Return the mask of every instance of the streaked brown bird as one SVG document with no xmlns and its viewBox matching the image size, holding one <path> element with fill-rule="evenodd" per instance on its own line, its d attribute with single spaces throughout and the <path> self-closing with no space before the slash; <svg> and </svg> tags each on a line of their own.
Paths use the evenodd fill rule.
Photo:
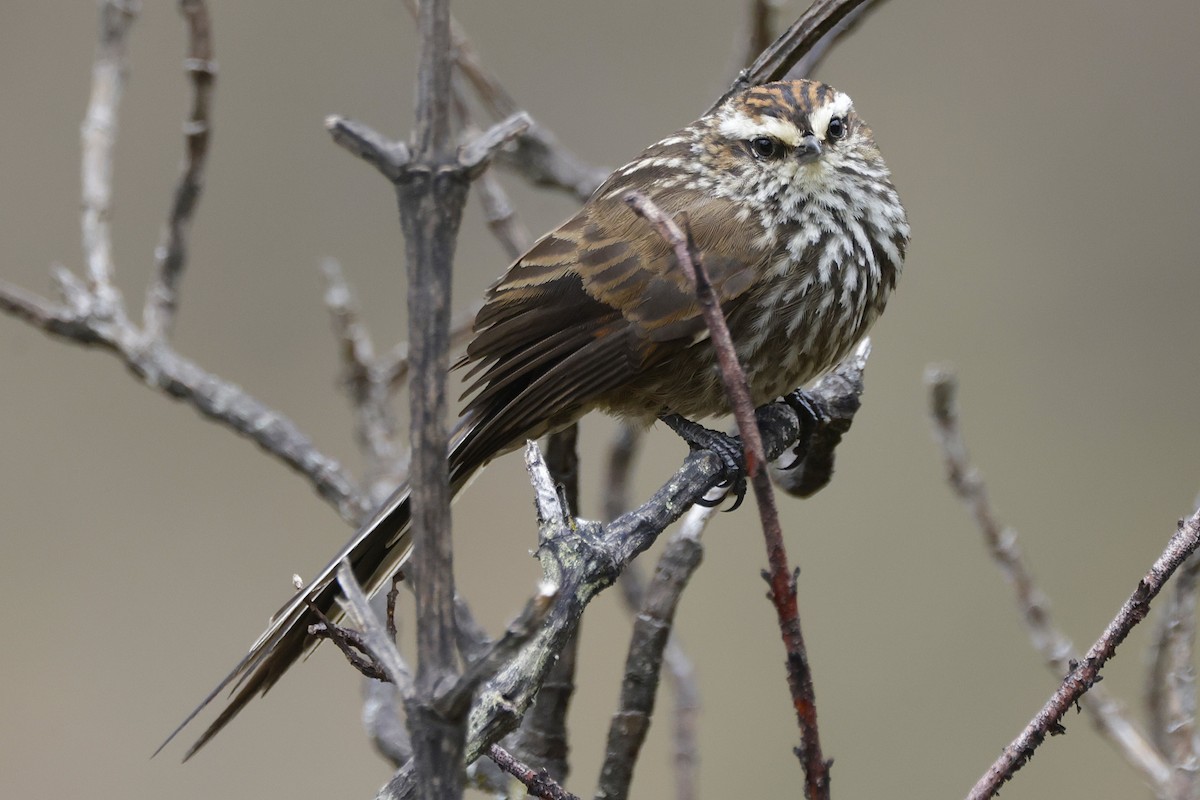
<svg viewBox="0 0 1200 800">
<path fill-rule="evenodd" d="M 693 419 L 727 412 L 728 407 L 706 327 L 693 291 L 663 239 L 623 201 L 631 190 L 641 191 L 670 215 L 685 213 L 703 264 L 720 299 L 755 404 L 763 404 L 817 377 L 849 353 L 882 311 L 900 273 L 909 236 L 906 215 L 872 135 L 845 94 L 815 81 L 764 84 L 735 94 L 694 123 L 650 146 L 636 159 L 613 173 L 575 216 L 537 242 L 489 290 L 462 364 L 474 380 L 448 459 L 453 492 L 489 460 L 597 409 L 646 425 L 668 412 Z M 172 735 L 171 739 L 228 685 L 236 693 L 186 755 L 190 757 L 233 718 L 255 694 L 266 692 L 315 642 L 306 631 L 316 620 L 309 603 L 336 617 L 336 567 L 345 559 L 370 594 L 387 584 L 411 553 L 409 491 L 403 485 L 310 583 L 283 606 L 247 655 Z"/>
</svg>

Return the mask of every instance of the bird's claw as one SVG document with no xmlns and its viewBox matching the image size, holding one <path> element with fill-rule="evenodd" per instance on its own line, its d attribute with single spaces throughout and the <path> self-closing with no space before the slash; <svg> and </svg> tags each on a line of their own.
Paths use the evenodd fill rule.
<svg viewBox="0 0 1200 800">
<path fill-rule="evenodd" d="M 799 426 L 799 434 L 795 444 L 790 450 L 796 456 L 788 465 L 778 467 L 785 472 L 790 471 L 802 463 L 806 458 L 811 440 L 819 427 L 828 422 L 828 418 L 816 400 L 806 390 L 798 389 L 784 395 L 783 400 L 796 414 Z"/>
<path fill-rule="evenodd" d="M 747 488 L 744 450 L 740 438 L 707 428 L 676 414 L 667 414 L 659 418 L 679 435 L 694 450 L 707 450 L 716 454 L 721 461 L 724 480 L 720 485 L 729 487 L 725 496 L 714 500 L 700 499 L 695 502 L 699 505 L 710 508 L 718 505 L 732 493 L 735 502 L 725 511 L 734 511 L 743 503 Z"/>
</svg>

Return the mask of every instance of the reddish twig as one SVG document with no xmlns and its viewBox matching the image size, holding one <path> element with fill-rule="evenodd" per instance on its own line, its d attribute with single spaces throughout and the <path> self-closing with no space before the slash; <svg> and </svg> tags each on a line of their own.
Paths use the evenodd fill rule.
<svg viewBox="0 0 1200 800">
<path fill-rule="evenodd" d="M 332 622 L 314 606 L 309 606 L 318 614 L 322 621 L 308 627 L 308 633 L 315 638 L 332 640 L 350 664 L 366 678 L 385 682 L 389 680 L 385 672 L 368 653 L 366 644 L 362 636 L 358 631 L 338 625 Z"/>
<path fill-rule="evenodd" d="M 805 796 L 810 800 L 829 797 L 829 764 L 823 757 L 820 745 L 814 689 L 799 618 L 795 578 L 789 566 L 774 496 L 766 466 L 767 462 L 745 375 L 738 361 L 731 336 L 712 288 L 689 235 L 646 196 L 632 191 L 626 197 L 626 202 L 652 225 L 672 248 L 679 266 L 695 285 L 698 299 L 715 349 L 723 380 L 745 449 L 746 471 L 755 495 L 766 544 L 769 567 L 764 575 L 769 585 L 769 596 L 775 608 L 787 656 L 788 683 L 801 732 L 801 741 L 797 753 L 805 772 Z"/>
<path fill-rule="evenodd" d="M 488 751 L 488 757 L 502 769 L 525 785 L 530 795 L 545 800 L 580 800 L 577 796 L 567 791 L 551 778 L 546 770 L 536 770 L 517 759 L 499 745 L 493 744 Z"/>
<path fill-rule="evenodd" d="M 968 795 L 968 800 L 981 800 L 994 796 L 1005 782 L 1026 763 L 1047 735 L 1055 735 L 1066 732 L 1060 721 L 1066 713 L 1099 679 L 1101 669 L 1135 625 L 1142 621 L 1149 612 L 1150 603 L 1175 571 L 1200 545 L 1200 511 L 1188 519 L 1180 521 L 1178 529 L 1163 552 L 1108 626 L 1081 661 L 1075 664 L 1060 686 L 1017 738 L 1006 747 L 1002 755 L 976 784 Z"/>
</svg>

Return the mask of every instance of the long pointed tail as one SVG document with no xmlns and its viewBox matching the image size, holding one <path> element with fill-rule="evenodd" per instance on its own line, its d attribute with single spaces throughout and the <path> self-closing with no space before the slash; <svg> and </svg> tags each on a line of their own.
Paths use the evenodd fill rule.
<svg viewBox="0 0 1200 800">
<path fill-rule="evenodd" d="M 310 604 L 334 619 L 338 617 L 336 574 L 339 564 L 348 559 L 356 576 L 369 596 L 380 589 L 410 556 L 412 548 L 408 486 L 403 484 L 370 520 L 365 524 L 303 590 L 299 592 L 272 617 L 268 627 L 233 670 L 214 688 L 155 751 L 156 755 L 168 744 L 210 703 L 228 687 L 233 694 L 227 705 L 185 754 L 185 762 L 226 726 L 253 697 L 270 689 L 288 668 L 314 647 L 317 641 L 308 634 L 308 627 L 320 621 Z"/>
<path fill-rule="evenodd" d="M 366 524 L 360 527 L 346 544 L 316 576 L 272 617 L 268 627 L 233 670 L 212 690 L 155 751 L 156 756 L 219 695 L 228 688 L 232 695 L 226 706 L 185 754 L 185 762 L 227 725 L 252 698 L 269 690 L 292 665 L 315 647 L 317 640 L 309 635 L 308 627 L 320 621 L 313 607 L 335 620 L 342 616 L 336 600 L 340 593 L 336 581 L 337 566 L 348 560 L 355 575 L 370 597 L 386 585 L 412 554 L 410 491 L 406 483 L 397 489 Z M 456 494 L 484 462 L 468 454 L 464 460 L 464 446 L 472 437 L 473 429 L 464 423 L 456 432 L 450 458 L 452 492 Z"/>
</svg>

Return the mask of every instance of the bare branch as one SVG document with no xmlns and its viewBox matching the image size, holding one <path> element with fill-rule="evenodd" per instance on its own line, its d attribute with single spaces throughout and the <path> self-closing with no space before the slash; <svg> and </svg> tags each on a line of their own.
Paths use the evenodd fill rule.
<svg viewBox="0 0 1200 800">
<path fill-rule="evenodd" d="M 343 593 L 342 604 L 350 623 L 361 633 L 363 646 L 379 667 L 386 678 L 398 688 L 401 696 L 407 700 L 414 694 L 412 673 L 398 652 L 395 642 L 370 605 L 349 564 L 343 562 L 339 567 L 337 575 L 339 585 Z"/>
<path fill-rule="evenodd" d="M 815 0 L 796 22 L 762 53 L 748 69 L 742 71 L 727 92 L 711 106 L 710 111 L 716 108 L 730 96 L 752 86 L 783 79 L 792 67 L 819 42 L 847 15 L 859 6 L 872 0 Z"/>
<path fill-rule="evenodd" d="M 390 140 L 363 123 L 335 115 L 326 118 L 325 125 L 335 143 L 376 168 L 390 181 L 394 182 L 400 178 L 411 157 L 407 146 L 402 142 Z"/>
<path fill-rule="evenodd" d="M 363 482 L 367 486 L 374 501 L 380 502 L 395 489 L 407 472 L 409 451 L 398 435 L 398 423 L 392 402 L 396 386 L 392 381 L 394 364 L 391 360 L 382 366 L 375 356 L 371 337 L 360 316 L 359 309 L 338 262 L 327 258 L 321 265 L 327 286 L 325 300 L 340 346 L 343 368 L 343 383 L 355 413 L 355 431 L 359 449 L 366 455 L 367 467 Z"/>
<path fill-rule="evenodd" d="M 519 111 L 494 125 L 482 134 L 473 138 L 460 148 L 459 157 L 459 164 L 471 174 L 475 174 L 485 168 L 495 153 L 505 145 L 528 130 L 533 121 L 525 111 Z"/>
<path fill-rule="evenodd" d="M 1002 755 L 976 784 L 968 795 L 968 800 L 981 800 L 995 796 L 1003 784 L 1026 763 L 1047 735 L 1056 735 L 1066 732 L 1060 721 L 1067 712 L 1100 678 L 1099 672 L 1135 625 L 1142 621 L 1148 613 L 1150 604 L 1174 572 L 1200 545 L 1200 511 L 1188 519 L 1180 521 L 1178 529 L 1162 553 L 1081 662 L 1075 663 L 1059 688 L 1034 717 L 1022 733 L 1006 747 Z"/>
<path fill-rule="evenodd" d="M 519 780 L 527 789 L 530 795 L 545 800 L 580 800 L 577 796 L 568 792 L 556 783 L 545 770 L 537 771 L 517 759 L 498 745 L 492 745 L 488 751 L 488 756 L 503 770 Z"/>
<path fill-rule="evenodd" d="M 240 387 L 209 373 L 162 342 L 148 347 L 140 346 L 141 337 L 129 328 L 89 314 L 80 315 L 0 280 L 0 309 L 35 326 L 56 337 L 73 343 L 101 347 L 113 353 L 147 386 L 190 405 L 204 416 L 252 440 L 268 453 L 306 477 L 321 497 L 335 507 L 342 518 L 353 526 L 370 511 L 370 504 L 354 481 L 336 461 L 318 450 L 291 420 L 263 404 Z"/>
<path fill-rule="evenodd" d="M 672 732 L 673 760 L 676 768 L 676 800 L 694 800 L 696 791 L 699 756 L 696 725 L 700 702 L 693 664 L 679 641 L 678 632 L 671 630 L 662 657 L 674 691 L 674 708 Z M 615 519 L 629 507 L 629 484 L 632 465 L 642 438 L 640 430 L 624 423 L 619 429 L 610 446 L 606 473 L 603 517 L 608 520 Z M 646 583 L 634 561 L 621 573 L 618 584 L 627 608 L 636 615 L 643 607 Z M 698 541 L 708 521 L 717 510 L 716 505 L 694 505 L 683 517 L 677 537 L 686 537 Z"/>
<path fill-rule="evenodd" d="M 758 56 L 770 45 L 775 38 L 775 19 L 781 0 L 749 0 L 748 7 L 748 19 L 745 50 L 740 66 L 746 68 L 750 67 Z"/>
<path fill-rule="evenodd" d="M 133 18 L 134 3 L 109 0 L 101 8 L 100 40 L 93 72 L 92 94 L 83 128 L 82 172 L 84 188 L 83 237 L 88 279 L 84 284 L 63 267 L 53 267 L 52 276 L 65 305 L 59 305 L 0 280 L 0 309 L 60 339 L 88 346 L 98 346 L 113 353 L 146 385 L 189 404 L 203 415 L 255 441 L 263 449 L 308 478 L 323 499 L 335 507 L 343 519 L 354 525 L 369 512 L 369 504 L 351 477 L 334 460 L 320 452 L 292 421 L 264 405 L 240 388 L 215 376 L 173 351 L 161 337 L 169 323 L 168 314 L 143 331 L 129 322 L 120 294 L 114 287 L 109 223 L 113 151 L 117 126 L 116 111 L 125 79 L 126 37 Z M 210 47 L 203 4 L 188 0 L 181 5 L 189 24 L 189 66 L 193 79 L 193 118 L 203 123 L 207 111 L 207 83 L 211 81 Z M 203 131 L 188 131 L 189 156 L 193 169 L 190 178 L 187 165 L 169 218 L 179 224 L 174 263 L 163 262 L 163 269 L 183 268 L 182 234 L 195 203 L 180 196 L 189 194 L 188 184 L 193 181 L 197 190 L 204 152 Z M 174 297 L 159 296 L 174 308 Z"/>
<path fill-rule="evenodd" d="M 883 0 L 868 0 L 850 11 L 813 44 L 807 51 L 787 72 L 787 77 L 810 78 L 814 76 L 828 52 L 843 38 L 853 32 L 866 16 L 881 4 Z"/>
<path fill-rule="evenodd" d="M 99 344 L 111 347 L 111 335 L 102 335 L 91 321 L 72 310 L 58 305 L 7 281 L 0 279 L 0 310 L 49 334 L 87 345 Z M 89 293 L 87 299 L 92 300 Z"/>
<path fill-rule="evenodd" d="M 501 666 L 515 656 L 535 633 L 549 612 L 556 598 L 558 590 L 554 584 L 542 583 L 521 612 L 508 626 L 502 636 L 494 642 L 486 653 L 470 664 L 454 684 L 440 693 L 434 701 L 434 707 L 444 717 L 454 719 L 464 715 L 478 687 L 486 680 L 490 679 Z"/>
<path fill-rule="evenodd" d="M 683 532 L 672 537 L 659 562 L 634 626 L 626 660 L 619 704 L 609 728 L 605 759 L 602 766 L 596 798 L 627 798 L 633 770 L 652 719 L 659 676 L 668 644 L 675 611 L 684 588 L 702 559 L 703 549 L 698 539 Z"/>
<path fill-rule="evenodd" d="M 1186 561 L 1176 577 L 1173 591 L 1169 595 L 1150 648 L 1151 668 L 1147 677 L 1147 704 L 1150 714 L 1149 722 L 1150 734 L 1170 765 L 1172 770 L 1167 798 L 1194 798 L 1200 795 L 1200 747 L 1196 727 L 1196 678 L 1193 657 L 1195 647 L 1198 581 L 1200 574 L 1200 557 L 1192 556 Z"/>
<path fill-rule="evenodd" d="M 532 706 L 524 717 L 512 747 L 513 754 L 524 761 L 541 765 L 549 776 L 560 783 L 565 782 L 570 772 L 567 718 L 575 688 L 575 679 L 581 627 L 577 626 L 575 633 L 564 644 L 542 685 Z M 579 425 L 574 424 L 550 435 L 547 440 L 545 465 L 554 481 L 566 509 L 580 509 L 579 489 L 580 469 L 578 449 Z"/>
<path fill-rule="evenodd" d="M 376 749 L 396 769 L 412 759 L 412 746 L 404 720 L 404 706 L 398 691 L 393 684 L 376 681 L 363 680 L 363 693 L 362 724 Z"/>
<path fill-rule="evenodd" d="M 155 276 L 147 290 L 143 316 L 144 335 L 153 339 L 169 336 L 178 302 L 178 291 L 187 256 L 187 233 L 200 197 L 211 126 L 209 110 L 216 73 L 208 8 L 203 0 L 181 0 L 179 6 L 188 30 L 188 53 L 183 63 L 192 83 L 192 108 L 184 125 L 185 161 L 174 194 L 165 229 L 155 253 Z"/>
<path fill-rule="evenodd" d="M 497 160 L 502 164 L 519 172 L 535 185 L 569 192 L 581 202 L 585 202 L 608 175 L 608 170 L 590 166 L 556 140 L 551 132 L 531 119 L 527 129 L 517 140 L 515 150 L 503 149 L 496 153 Z M 474 88 L 481 101 L 494 117 L 501 119 L 521 112 L 521 108 L 493 74 L 483 66 L 463 29 L 455 20 L 451 23 L 454 65 Z M 408 0 L 407 7 L 415 15 L 419 7 L 417 0 Z"/>
<path fill-rule="evenodd" d="M 110 228 L 113 161 L 117 131 L 118 110 L 127 77 L 128 34 L 136 14 L 136 4 L 128 0 L 107 0 L 101 5 L 100 36 L 92 71 L 92 90 L 81 133 L 82 145 L 82 240 L 90 290 L 95 295 L 98 316 L 124 323 L 120 294 L 113 285 L 112 241 Z"/>
<path fill-rule="evenodd" d="M 1016 531 L 1000 524 L 992 508 L 982 476 L 970 463 L 960 429 L 957 405 L 957 381 L 952 371 L 944 367 L 928 369 L 926 373 L 936 437 L 941 447 L 951 488 L 967 507 L 995 563 L 1014 591 L 1020 617 L 1036 650 L 1057 678 L 1068 674 L 1074 661 L 1074 647 L 1068 638 L 1052 624 L 1048 600 L 1037 586 L 1021 552 Z M 1081 701 L 1096 728 L 1122 756 L 1159 790 L 1166 788 L 1170 775 L 1169 766 L 1153 744 L 1140 732 L 1121 706 L 1101 687 L 1094 687 Z"/>
<path fill-rule="evenodd" d="M 466 701 L 439 708 L 436 702 L 443 687 L 457 678 L 457 635 L 455 629 L 455 586 L 450 519 L 451 494 L 447 459 L 447 386 L 452 268 L 458 230 L 470 183 L 470 172 L 455 160 L 451 138 L 451 46 L 449 0 L 424 0 L 417 17 L 420 40 L 413 161 L 393 180 L 405 242 L 409 352 L 412 375 L 409 391 L 412 458 L 409 477 L 413 548 L 412 568 L 417 577 L 415 594 L 418 658 L 415 696 L 406 704 L 420 796 L 427 800 L 454 800 L 462 796 Z"/>
</svg>

